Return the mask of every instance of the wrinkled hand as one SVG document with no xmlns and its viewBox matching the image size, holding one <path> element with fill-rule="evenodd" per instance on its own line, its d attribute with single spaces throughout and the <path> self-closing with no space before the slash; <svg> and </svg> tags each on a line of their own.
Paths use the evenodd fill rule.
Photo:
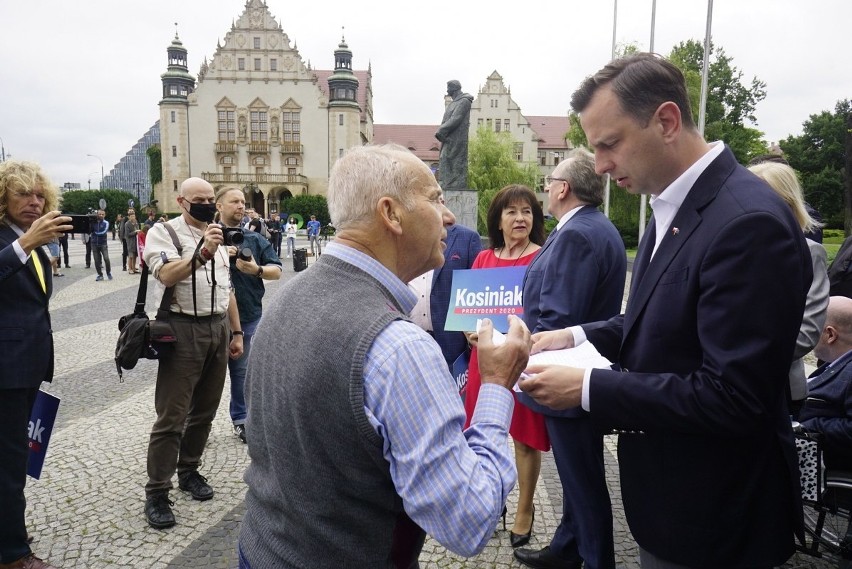
<svg viewBox="0 0 852 569">
<path fill-rule="evenodd" d="M 59 237 L 64 233 L 73 229 L 70 217 L 61 215 L 60 211 L 51 211 L 34 221 L 32 223 L 23 236 L 19 238 L 19 243 L 26 254 L 29 255 L 33 249 L 44 245 L 54 239 Z"/>
<path fill-rule="evenodd" d="M 210 223 L 204 233 L 204 246 L 211 254 L 215 254 L 219 246 L 224 244 L 224 238 L 220 224 Z"/>
<path fill-rule="evenodd" d="M 463 332 L 469 345 L 472 347 L 477 347 L 478 339 L 478 332 Z"/>
<path fill-rule="evenodd" d="M 532 342 L 531 354 L 533 354 L 548 350 L 565 349 L 574 347 L 574 340 L 573 335 L 568 328 L 560 330 L 540 332 L 533 334 L 531 338 Z"/>
<path fill-rule="evenodd" d="M 525 370 L 530 377 L 521 381 L 519 385 L 520 389 L 532 397 L 537 403 L 556 410 L 561 410 L 573 407 L 577 407 L 581 404 L 584 369 L 552 365 L 533 365 Z"/>
<path fill-rule="evenodd" d="M 242 355 L 244 350 L 243 341 L 243 335 L 234 335 L 229 344 L 229 357 L 232 359 L 238 359 Z"/>
<path fill-rule="evenodd" d="M 482 383 L 495 383 L 511 389 L 528 363 L 530 346 L 530 332 L 522 320 L 514 315 L 509 315 L 509 329 L 505 343 L 499 346 L 495 346 L 492 341 L 493 323 L 488 319 L 483 319 L 478 338 L 479 369 Z"/>
</svg>

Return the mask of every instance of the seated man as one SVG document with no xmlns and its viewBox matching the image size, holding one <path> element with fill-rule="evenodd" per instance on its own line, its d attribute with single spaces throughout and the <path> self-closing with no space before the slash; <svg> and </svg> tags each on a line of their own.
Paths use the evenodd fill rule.
<svg viewBox="0 0 852 569">
<path fill-rule="evenodd" d="M 842 296 L 831 296 L 829 303 L 825 325 L 814 353 L 819 359 L 829 362 L 814 372 L 808 382 L 808 396 L 799 414 L 799 420 L 806 431 L 822 433 L 824 444 L 824 460 L 827 468 L 852 471 L 852 299 Z"/>
</svg>

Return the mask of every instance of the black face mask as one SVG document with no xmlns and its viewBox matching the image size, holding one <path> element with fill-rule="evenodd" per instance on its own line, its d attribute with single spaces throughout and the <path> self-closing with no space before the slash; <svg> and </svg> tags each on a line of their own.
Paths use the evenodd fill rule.
<svg viewBox="0 0 852 569">
<path fill-rule="evenodd" d="M 188 211 L 189 215 L 200 222 L 209 223 L 213 222 L 217 210 L 215 204 L 206 204 L 190 203 L 189 209 Z"/>
</svg>

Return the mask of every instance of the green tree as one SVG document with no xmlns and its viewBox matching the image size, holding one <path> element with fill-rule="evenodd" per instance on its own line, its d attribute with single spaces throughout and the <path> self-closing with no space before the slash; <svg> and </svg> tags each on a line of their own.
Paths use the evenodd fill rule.
<svg viewBox="0 0 852 569">
<path fill-rule="evenodd" d="M 767 146 L 762 139 L 764 133 L 754 128 L 746 126 L 746 122 L 756 125 L 755 111 L 757 104 L 766 97 L 766 84 L 754 76 L 748 84 L 744 79 L 743 72 L 733 65 L 733 58 L 727 55 L 723 48 L 716 49 L 711 42 L 708 78 L 708 90 L 705 119 L 705 138 L 709 140 L 724 140 L 741 163 L 746 163 L 754 156 L 768 152 Z M 681 69 L 685 76 L 693 117 L 697 124 L 699 115 L 701 76 L 703 69 L 704 45 L 696 40 L 689 40 L 674 46 L 668 59 Z"/>
<path fill-rule="evenodd" d="M 790 165 L 799 172 L 806 199 L 822 216 L 828 227 L 839 228 L 849 224 L 851 217 L 846 212 L 850 201 L 844 188 L 844 175 L 846 176 L 845 183 L 849 183 L 846 167 L 846 147 L 850 133 L 846 122 L 852 119 L 852 101 L 845 99 L 837 102 L 833 113 L 828 111 L 810 115 L 809 119 L 803 122 L 803 133 L 798 136 L 790 136 L 779 143 Z M 848 225 L 845 233 L 850 234 Z"/>
<path fill-rule="evenodd" d="M 504 132 L 497 133 L 485 128 L 479 128 L 475 137 L 470 141 L 468 160 L 468 182 L 471 188 L 478 190 L 478 230 L 481 235 L 487 235 L 486 217 L 488 208 L 496 192 L 510 184 L 523 184 L 535 190 L 538 183 L 539 173 L 538 169 L 534 164 L 517 162 L 514 157 L 514 148 L 515 142 L 510 133 Z"/>
<path fill-rule="evenodd" d="M 106 219 L 112 221 L 118 213 L 125 214 L 129 206 L 129 200 L 135 200 L 135 196 L 126 190 L 73 190 L 65 192 L 62 196 L 61 211 L 68 213 L 83 214 L 99 209 L 99 201 L 103 198 L 107 204 L 105 209 Z"/>
<path fill-rule="evenodd" d="M 145 151 L 148 157 L 149 171 L 149 175 L 151 182 L 152 188 L 158 183 L 162 181 L 162 166 L 161 149 L 159 144 L 153 144 Z"/>
<path fill-rule="evenodd" d="M 285 221 L 287 215 L 295 214 L 299 214 L 305 221 L 309 220 L 310 215 L 315 215 L 322 225 L 326 227 L 330 222 L 326 197 L 319 195 L 298 195 L 281 201 L 280 215 Z"/>
<path fill-rule="evenodd" d="M 564 138 L 575 148 L 582 147 L 588 148 L 588 141 L 584 131 L 580 123 L 579 115 L 572 111 L 569 115 L 569 129 Z"/>
</svg>

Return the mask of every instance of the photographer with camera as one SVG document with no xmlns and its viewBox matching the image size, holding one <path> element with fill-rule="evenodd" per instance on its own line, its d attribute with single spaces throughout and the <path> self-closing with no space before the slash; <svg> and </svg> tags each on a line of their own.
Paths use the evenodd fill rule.
<svg viewBox="0 0 852 569">
<path fill-rule="evenodd" d="M 217 192 L 216 205 L 223 228 L 224 241 L 230 257 L 231 278 L 235 291 L 243 334 L 243 355 L 228 362 L 231 384 L 230 413 L 236 435 L 245 443 L 246 439 L 245 423 L 247 414 L 244 392 L 246 369 L 252 337 L 262 314 L 262 299 L 266 290 L 262 280 L 278 280 L 282 272 L 282 264 L 271 243 L 257 232 L 240 230 L 240 224 L 245 211 L 245 197 L 241 188 L 225 186 Z"/>
<path fill-rule="evenodd" d="M 52 382 L 54 369 L 54 352 L 49 303 L 53 288 L 49 259 L 41 247 L 72 228 L 70 217 L 61 215 L 58 210 L 59 192 L 36 163 L 8 160 L 0 164 L 0 323 L 0 406 L 0 566 L 39 569 L 54 569 L 52 565 L 35 557 L 30 547 L 30 541 L 25 523 L 27 466 L 30 439 L 28 429 L 32 408 L 42 382 Z"/>
<path fill-rule="evenodd" d="M 168 319 L 177 339 L 170 350 L 159 359 L 154 402 L 157 415 L 148 446 L 145 514 L 149 525 L 160 530 L 176 524 L 169 497 L 173 476 L 177 470 L 180 489 L 190 493 L 194 500 L 205 501 L 214 497 L 214 490 L 198 469 L 221 398 L 229 358 L 239 358 L 243 351 L 242 332 L 228 269 L 229 263 L 221 226 L 213 222 L 216 211 L 214 188 L 204 179 L 193 177 L 182 182 L 177 202 L 182 214 L 167 222 L 155 224 L 147 233 L 144 260 L 158 284 L 154 300 L 158 306 L 166 287 L 174 287 Z M 180 244 L 180 251 L 175 244 L 169 227 Z"/>
</svg>

